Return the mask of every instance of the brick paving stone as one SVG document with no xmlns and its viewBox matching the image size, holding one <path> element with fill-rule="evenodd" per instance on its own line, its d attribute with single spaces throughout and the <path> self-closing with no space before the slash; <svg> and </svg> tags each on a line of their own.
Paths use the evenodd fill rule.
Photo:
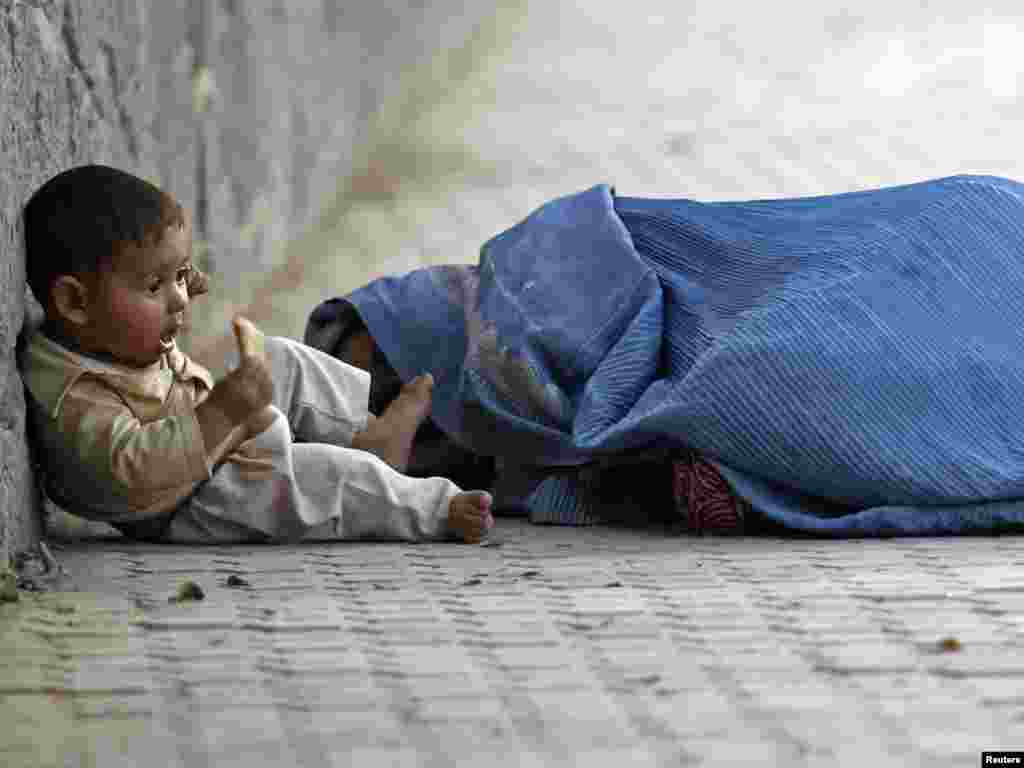
<svg viewBox="0 0 1024 768">
<path fill-rule="evenodd" d="M 977 761 L 981 752 L 989 745 L 997 743 L 996 734 L 987 721 L 965 720 L 955 710 L 961 705 L 956 699 L 940 703 L 945 707 L 944 717 L 927 716 L 910 708 L 904 709 L 899 716 L 911 740 L 925 759 L 931 757 L 939 760 L 962 759 L 966 761 L 972 758 Z"/>
<path fill-rule="evenodd" d="M 403 722 L 397 714 L 391 711 L 376 709 L 352 709 L 341 711 L 327 709 L 297 713 L 303 729 L 322 737 L 337 740 L 351 748 L 370 747 L 376 748 L 387 747 L 397 747 L 403 744 Z"/>
<path fill-rule="evenodd" d="M 761 739 L 757 732 L 736 732 L 735 730 L 719 738 L 707 739 L 687 739 L 685 746 L 686 752 L 707 765 L 722 764 L 733 766 L 795 765 L 811 764 L 805 762 L 798 746 Z"/>
<path fill-rule="evenodd" d="M 336 753 L 330 756 L 329 768 L 349 768 L 354 765 L 375 766 L 392 766 L 396 768 L 416 768 L 422 764 L 422 757 L 415 749 L 407 747 L 387 748 L 375 748 L 355 747 L 350 750 Z"/>
<path fill-rule="evenodd" d="M 906 672 L 917 669 L 919 662 L 917 654 L 901 646 L 888 643 L 850 643 L 821 650 L 817 669 L 832 674 L 878 674 Z"/>
<path fill-rule="evenodd" d="M 960 652 L 945 654 L 929 662 L 929 669 L 933 674 L 958 678 L 989 677 L 1019 678 L 1024 686 L 1024 656 L 1019 645 L 1011 646 L 980 646 L 975 644 L 966 646 Z"/>
<path fill-rule="evenodd" d="M 1024 708 L 1024 686 L 1018 678 L 1012 677 L 980 678 L 969 678 L 970 691 L 974 700 L 983 707 L 997 709 L 1005 708 L 1011 710 L 1015 708 Z"/>
</svg>

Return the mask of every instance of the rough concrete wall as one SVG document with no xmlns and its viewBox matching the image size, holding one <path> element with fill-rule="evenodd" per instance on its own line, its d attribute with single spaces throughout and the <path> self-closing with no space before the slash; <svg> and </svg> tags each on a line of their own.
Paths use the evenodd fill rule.
<svg viewBox="0 0 1024 768">
<path fill-rule="evenodd" d="M 79 163 L 99 162 L 125 168 L 164 186 L 194 213 L 206 266 L 221 283 L 266 271 L 278 261 L 284 243 L 307 227 L 349 173 L 370 118 L 397 89 L 401 73 L 422 63 L 444 46 L 459 46 L 488 12 L 462 0 L 359 2 L 349 0 L 0 0 L 0 253 L 0 544 L 0 566 L 13 553 L 30 547 L 40 536 L 39 511 L 24 434 L 23 388 L 15 366 L 17 344 L 24 339 L 23 324 L 37 324 L 41 312 L 26 289 L 20 210 L 30 193 L 53 174 Z"/>
<path fill-rule="evenodd" d="M 190 100 L 173 98 L 176 75 L 188 81 L 189 69 L 185 16 L 179 3 L 160 0 L 160 35 L 151 34 L 154 28 L 145 3 L 97 3 L 56 0 L 49 2 L 0 2 L 0 156 L 4 161 L 0 182 L 0 243 L 3 268 L 0 280 L 0 380 L 4 384 L 0 404 L 0 558 L 30 546 L 40 534 L 37 500 L 24 435 L 25 418 L 22 384 L 15 365 L 15 346 L 28 310 L 28 323 L 38 322 L 41 313 L 26 290 L 20 211 L 30 192 L 55 173 L 81 162 L 102 162 L 120 166 L 164 183 L 186 202 L 194 200 L 194 174 L 165 175 L 160 171 L 167 165 L 157 142 L 184 131 L 191 136 Z M 185 156 L 192 152 L 193 142 L 169 142 Z"/>
<path fill-rule="evenodd" d="M 208 250 L 207 265 L 214 276 L 214 292 L 190 310 L 194 327 L 227 329 L 229 314 L 252 301 L 255 289 L 271 269 L 281 266 L 285 242 L 312 224 L 322 205 L 335 198 L 340 180 L 350 173 L 372 117 L 399 90 L 403 73 L 426 64 L 439 49 L 460 46 L 494 10 L 465 0 L 384 0 L 373 3 L 331 0 L 301 2 L 224 0 L 202 5 L 202 44 L 196 51 L 210 100 L 198 121 L 203 135 L 197 223 Z"/>
</svg>

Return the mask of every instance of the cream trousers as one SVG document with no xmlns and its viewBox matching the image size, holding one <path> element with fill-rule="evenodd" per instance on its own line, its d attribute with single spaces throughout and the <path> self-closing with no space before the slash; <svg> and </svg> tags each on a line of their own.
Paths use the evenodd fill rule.
<svg viewBox="0 0 1024 768">
<path fill-rule="evenodd" d="M 402 475 L 372 453 L 350 448 L 354 434 L 366 427 L 370 374 L 304 344 L 282 337 L 267 336 L 266 341 L 268 364 L 275 387 L 273 406 L 276 416 L 268 428 L 240 445 L 176 512 L 164 538 L 170 542 L 191 543 L 365 539 L 432 540 L 448 538 L 447 515 L 450 501 L 461 490 L 449 480 L 439 477 L 420 479 Z"/>
</svg>

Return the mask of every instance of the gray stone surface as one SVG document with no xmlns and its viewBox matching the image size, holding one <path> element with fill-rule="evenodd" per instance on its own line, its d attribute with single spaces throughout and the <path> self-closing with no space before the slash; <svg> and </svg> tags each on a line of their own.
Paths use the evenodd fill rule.
<svg viewBox="0 0 1024 768">
<path fill-rule="evenodd" d="M 436 0 L 428 4 L 397 2 L 374 4 L 320 2 L 290 3 L 212 3 L 205 9 L 203 48 L 199 58 L 210 74 L 213 91 L 202 125 L 204 132 L 206 200 L 200 206 L 211 248 L 211 263 L 217 272 L 260 274 L 277 265 L 288 237 L 309 227 L 325 203 L 333 200 L 356 160 L 371 120 L 387 100 L 399 94 L 401 77 L 409 70 L 426 64 L 443 48 L 459 46 L 486 15 L 463 0 Z"/>
<path fill-rule="evenodd" d="M 0 350 L 0 563 L 39 538 L 38 512 L 25 443 L 23 389 L 13 360 L 28 305 L 30 322 L 40 317 L 25 294 L 20 211 L 31 192 L 53 174 L 79 163 L 99 162 L 125 168 L 164 186 L 195 215 L 197 240 L 210 246 L 199 258 L 236 302 L 243 300 L 246 277 L 267 270 L 282 260 L 283 245 L 308 227 L 350 174 L 373 118 L 398 93 L 404 74 L 463 44 L 494 11 L 459 0 L 377 3 L 166 0 L 125 0 L 95 3 L 82 0 L 0 0 L 0 155 L 5 169 L 0 179 Z"/>
<path fill-rule="evenodd" d="M 0 334 L 0 378 L 4 386 L 0 409 L 0 497 L 0 557 L 29 546 L 39 534 L 36 498 L 24 436 L 24 407 L 22 386 L 15 367 L 15 347 L 25 317 L 26 297 L 20 210 L 31 191 L 53 174 L 73 164 L 94 160 L 138 168 L 144 165 L 145 142 L 133 120 L 138 117 L 134 96 L 142 69 L 138 19 L 126 18 L 70 0 L 44 3 L 7 2 L 0 4 L 0 148 L 5 169 L 0 185 L 0 226 L 3 269 Z"/>
<path fill-rule="evenodd" d="M 0 606 L 0 722 L 15 726 L 0 746 L 0 763 L 14 766 L 115 765 L 373 766 L 786 765 L 973 766 L 983 750 L 1019 748 L 1024 737 L 1021 706 L 1024 537 L 842 541 L 673 537 L 656 530 L 543 527 L 503 518 L 496 529 L 502 546 L 355 544 L 266 547 L 156 547 L 121 541 L 68 542 L 55 552 L 68 573 L 61 593 L 26 595 L 18 606 Z M 197 581 L 205 594 L 200 602 L 169 602 L 185 579 Z"/>
</svg>

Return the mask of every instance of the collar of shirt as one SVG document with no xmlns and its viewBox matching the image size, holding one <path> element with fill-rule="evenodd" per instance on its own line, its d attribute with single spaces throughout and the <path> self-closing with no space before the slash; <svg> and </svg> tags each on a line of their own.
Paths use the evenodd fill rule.
<svg viewBox="0 0 1024 768">
<path fill-rule="evenodd" d="M 211 374 L 178 349 L 177 344 L 150 366 L 139 368 L 108 363 L 70 350 L 37 330 L 31 336 L 26 346 L 22 366 L 23 380 L 34 398 L 55 419 L 65 395 L 82 375 L 90 374 L 105 380 L 114 388 L 131 398 L 164 401 L 168 395 L 175 379 L 183 381 L 198 379 L 209 389 L 214 388 Z"/>
</svg>

